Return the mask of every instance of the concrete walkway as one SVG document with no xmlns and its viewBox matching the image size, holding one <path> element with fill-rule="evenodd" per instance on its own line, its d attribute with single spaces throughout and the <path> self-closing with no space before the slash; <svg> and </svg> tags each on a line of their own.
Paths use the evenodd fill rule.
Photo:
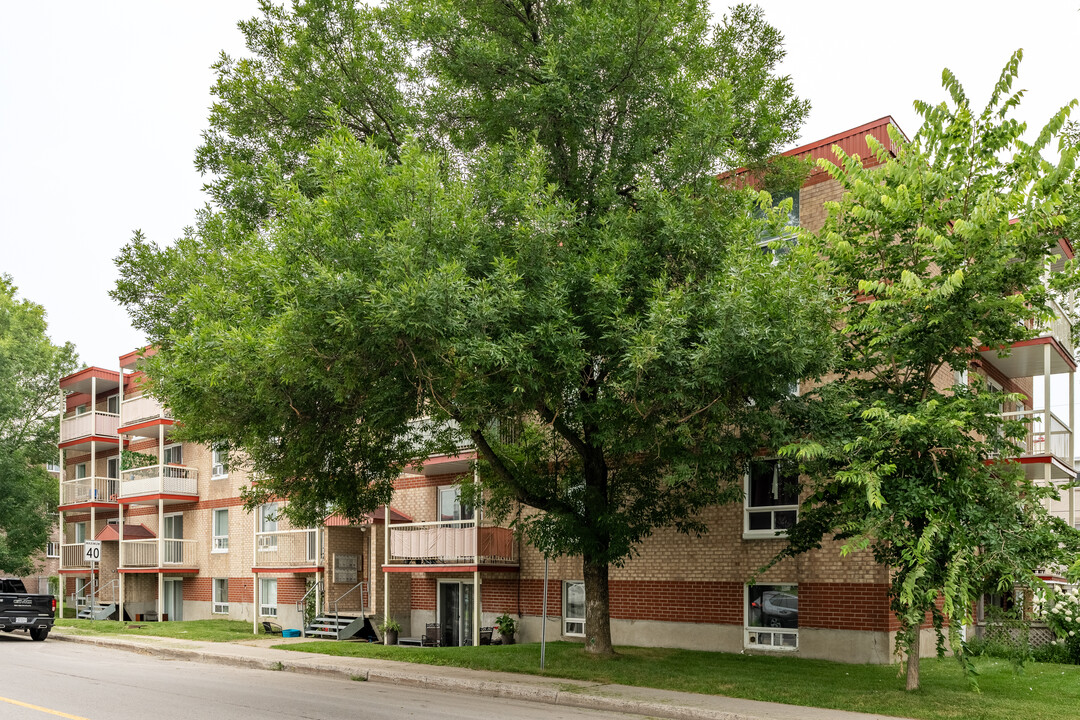
<svg viewBox="0 0 1080 720">
<path fill-rule="evenodd" d="M 508 673 L 498 673 L 365 658 L 339 657 L 274 649 L 271 645 L 311 641 L 302 639 L 262 638 L 247 641 L 220 643 L 145 636 L 123 637 L 78 635 L 68 628 L 55 627 L 49 639 L 87 644 L 176 659 L 259 669 L 280 670 L 353 680 L 360 679 L 370 681 L 550 704 L 684 720 L 898 720 L 886 716 L 797 706 L 708 695 Z"/>
</svg>

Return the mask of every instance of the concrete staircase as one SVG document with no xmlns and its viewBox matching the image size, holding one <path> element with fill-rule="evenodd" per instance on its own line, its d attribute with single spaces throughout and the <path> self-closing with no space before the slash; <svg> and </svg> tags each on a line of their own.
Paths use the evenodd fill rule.
<svg viewBox="0 0 1080 720">
<path fill-rule="evenodd" d="M 96 604 L 83 606 L 81 610 L 77 613 L 76 618 L 83 619 L 104 620 L 109 618 L 117 609 L 117 604 Z"/>
<path fill-rule="evenodd" d="M 366 640 L 370 638 L 378 638 L 369 618 L 361 616 L 345 615 L 326 615 L 318 617 L 305 628 L 304 634 L 308 637 L 319 637 L 340 640 L 348 640 L 353 639 Z"/>
</svg>

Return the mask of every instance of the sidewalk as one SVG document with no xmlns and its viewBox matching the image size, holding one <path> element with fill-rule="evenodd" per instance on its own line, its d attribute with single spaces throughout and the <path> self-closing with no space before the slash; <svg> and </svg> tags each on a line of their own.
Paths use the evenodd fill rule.
<svg viewBox="0 0 1080 720">
<path fill-rule="evenodd" d="M 82 636 L 57 626 L 50 635 L 50 640 L 75 642 L 169 658 L 258 669 L 281 670 L 351 680 L 355 679 L 559 705 L 682 720 L 897 720 L 887 716 L 805 707 L 716 696 L 507 673 L 492 673 L 456 668 L 362 658 L 337 657 L 275 649 L 270 646 L 310 640 L 277 638 L 225 643 L 219 643 L 144 636 L 123 638 Z"/>
</svg>

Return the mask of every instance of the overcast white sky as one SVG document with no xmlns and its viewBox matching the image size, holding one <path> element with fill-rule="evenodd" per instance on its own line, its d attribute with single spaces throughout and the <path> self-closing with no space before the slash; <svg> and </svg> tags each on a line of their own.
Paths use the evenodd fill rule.
<svg viewBox="0 0 1080 720">
<path fill-rule="evenodd" d="M 162 244 L 176 238 L 205 199 L 192 161 L 211 99 L 212 65 L 221 49 L 240 54 L 244 46 L 235 22 L 256 13 L 256 0 L 189 0 L 185 3 L 57 0 L 47 3 L 0 0 L 0 272 L 12 275 L 23 296 L 46 306 L 53 340 L 74 342 L 85 364 L 114 368 L 119 355 L 143 344 L 124 312 L 106 295 L 116 279 L 112 259 L 137 227 Z M 1025 48 L 1019 85 L 1030 90 L 1020 115 L 1039 124 L 1080 92 L 1076 79 L 1075 46 L 1080 33 L 1080 0 L 1018 3 L 1003 1 L 886 3 L 762 0 L 767 16 L 786 36 L 788 57 L 783 71 L 792 74 L 797 92 L 814 105 L 801 142 L 812 141 L 889 114 L 910 136 L 917 128 L 912 99 L 941 100 L 941 67 L 954 69 L 973 98 L 983 100 L 1013 49 Z M 712 0 L 714 12 L 722 13 L 731 3 Z"/>
</svg>

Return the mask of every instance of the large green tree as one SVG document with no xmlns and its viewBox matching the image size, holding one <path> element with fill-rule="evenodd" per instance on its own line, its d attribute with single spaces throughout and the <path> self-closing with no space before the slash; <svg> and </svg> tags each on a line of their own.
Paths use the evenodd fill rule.
<svg viewBox="0 0 1080 720">
<path fill-rule="evenodd" d="M 317 521 L 329 502 L 352 518 L 390 499 L 394 477 L 408 465 L 467 441 L 479 451 L 483 491 L 471 495 L 495 517 L 508 517 L 542 552 L 583 557 L 589 651 L 609 653 L 608 567 L 624 562 L 657 526 L 704 531 L 694 514 L 705 505 L 740 499 L 743 463 L 767 441 L 785 437 L 777 413 L 795 380 L 816 374 L 829 357 L 829 298 L 814 281 L 814 257 L 800 248 L 776 263 L 759 238 L 780 233 L 785 214 L 771 212 L 769 196 L 717 182 L 715 173 L 761 164 L 791 138 L 806 108 L 774 69 L 782 56 L 781 37 L 754 8 L 738 7 L 714 29 L 704 1 L 500 2 L 398 0 L 376 9 L 323 0 L 274 11 L 244 25 L 253 57 L 219 64 L 218 96 L 199 161 L 217 174 L 210 186 L 216 202 L 189 235 L 162 251 L 140 235 L 122 252 L 117 296 L 160 351 L 146 362 L 154 391 L 167 400 L 190 437 L 239 447 L 264 476 L 251 500 L 271 494 L 290 498 L 287 512 L 300 522 Z"/>
<path fill-rule="evenodd" d="M 57 489 L 55 481 L 45 470 L 45 464 L 57 459 L 59 393 L 56 380 L 75 369 L 76 360 L 73 345 L 55 346 L 47 336 L 44 308 L 19 297 L 10 275 L 0 275 L 0 498 L 0 572 L 21 575 L 32 573 L 55 524 Z"/>
<path fill-rule="evenodd" d="M 1027 431 L 1052 444 L 1049 424 L 1033 427 L 1018 416 L 1002 417 L 1001 407 L 1012 409 L 1022 396 L 993 392 L 972 370 L 969 382 L 952 383 L 952 371 L 967 373 L 981 347 L 1002 349 L 1035 336 L 1055 314 L 1053 299 L 1066 297 L 1078 280 L 1071 262 L 1062 273 L 1049 273 L 1075 189 L 1069 183 L 1076 150 L 1053 145 L 1071 106 L 1063 109 L 1029 142 L 1023 140 L 1027 125 L 1009 117 L 1021 97 L 1011 89 L 1021 57 L 1013 55 L 982 112 L 976 110 L 948 70 L 943 77 L 952 102 L 935 105 L 915 103 L 924 123 L 910 143 L 893 127 L 888 147 L 870 139 L 868 150 L 880 163 L 867 168 L 859 158 L 838 152 L 838 164 L 821 163 L 844 188 L 843 201 L 830 204 L 827 223 L 817 236 L 803 238 L 822 256 L 822 278 L 831 278 L 845 306 L 840 331 L 845 338 L 836 377 L 806 397 L 806 437 L 784 451 L 803 460 L 811 476 L 812 494 L 805 502 L 785 556 L 817 547 L 825 534 L 843 539 L 845 553 L 868 548 L 891 572 L 890 603 L 900 625 L 896 646 L 907 653 L 907 688 L 918 688 L 919 630 L 929 616 L 937 630 L 941 649 L 948 619 L 953 650 L 964 659 L 958 632 L 982 592 L 1001 592 L 1032 584 L 1035 570 L 1075 561 L 1080 533 L 1047 513 L 1045 502 L 1057 489 L 1029 481 L 1020 465 L 1000 460 L 1020 455 Z M 1058 163 L 1042 157 L 1060 151 Z"/>
</svg>

